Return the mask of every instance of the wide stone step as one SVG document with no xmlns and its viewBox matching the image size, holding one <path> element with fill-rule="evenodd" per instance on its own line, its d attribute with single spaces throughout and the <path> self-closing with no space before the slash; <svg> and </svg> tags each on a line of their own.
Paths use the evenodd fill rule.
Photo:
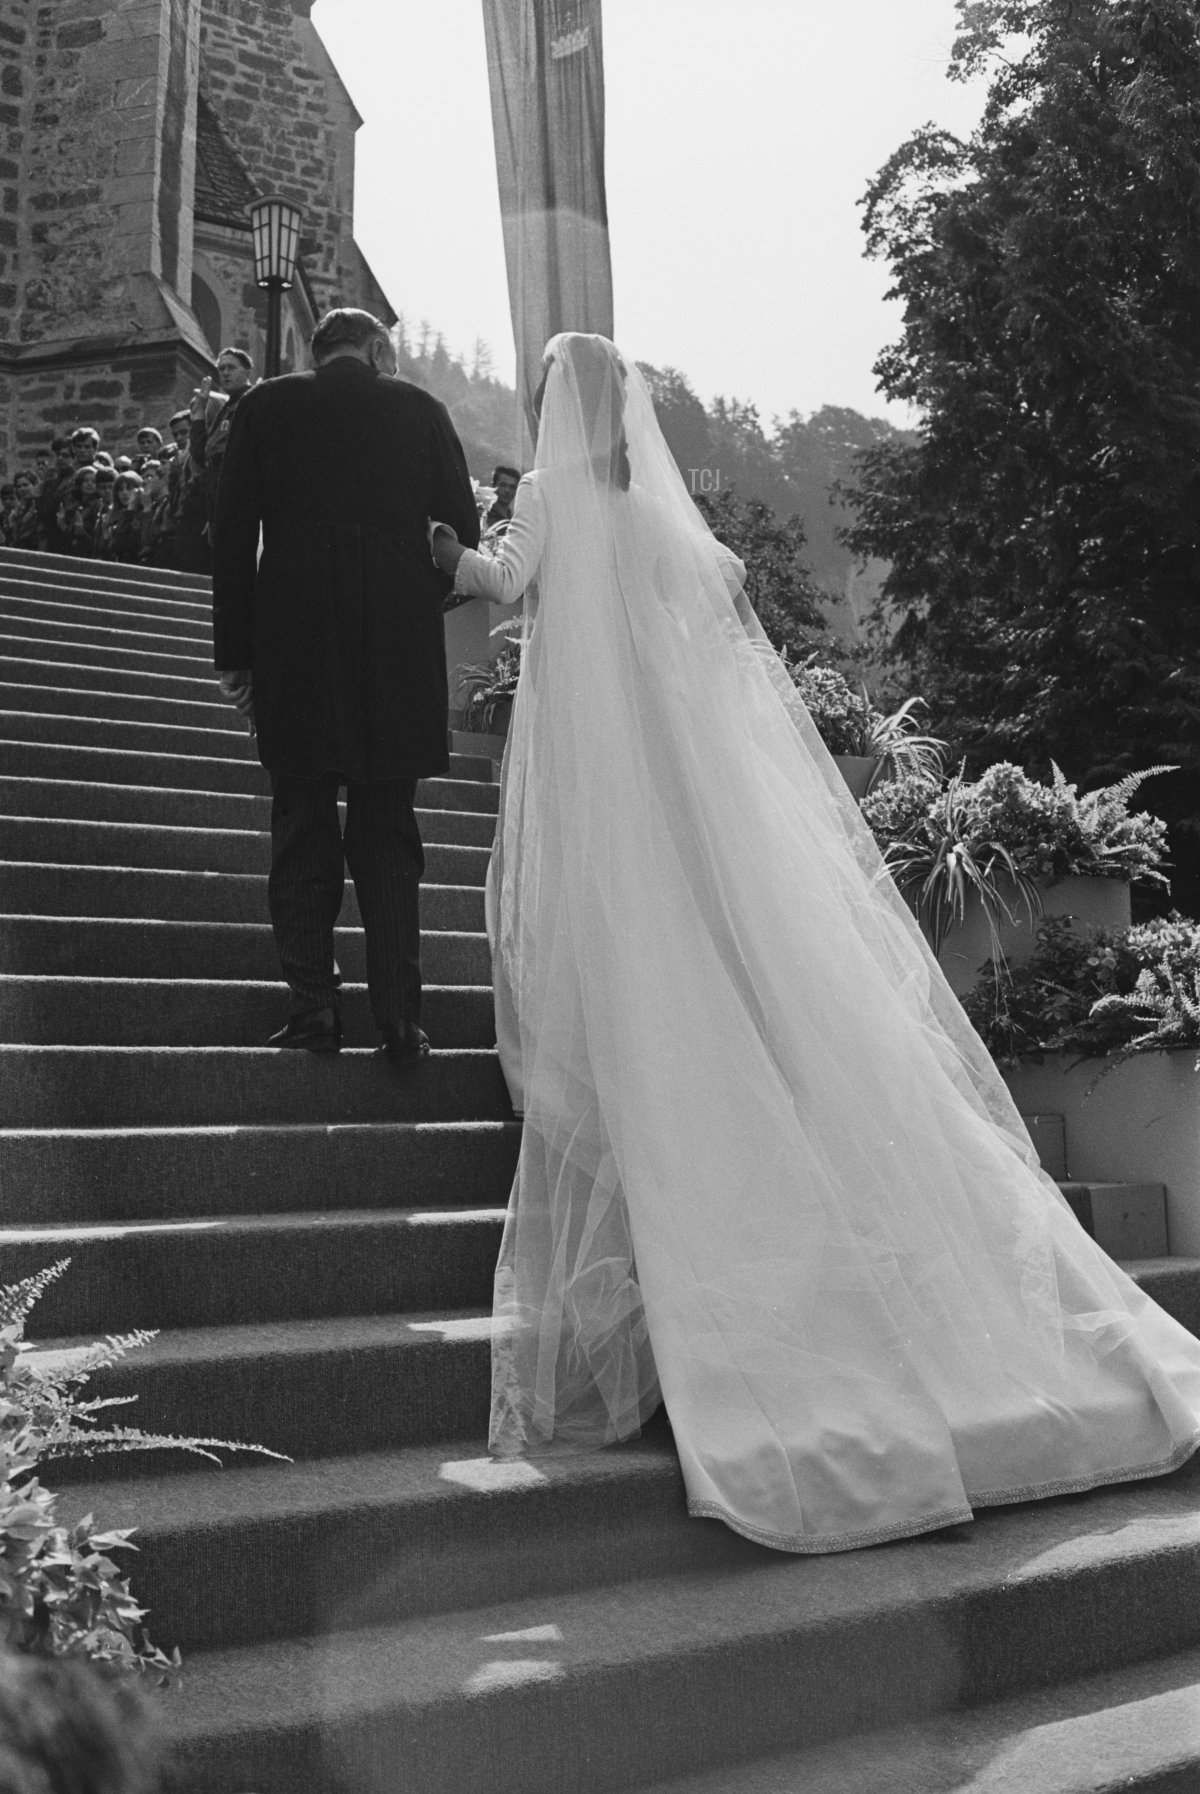
<svg viewBox="0 0 1200 1794">
<path fill-rule="evenodd" d="M 1200 1786 L 1200 1651 L 1193 1650 L 1043 1689 L 970 1711 L 941 1715 L 917 1725 L 882 1730 L 813 1749 L 742 1762 L 642 1788 L 642 1794 L 822 1794 L 1038 1794 L 1193 1794 Z"/>
<path fill-rule="evenodd" d="M 124 824 L 49 818 L 0 816 L 0 838 L 9 857 L 16 861 L 148 869 L 162 871 L 222 872 L 265 875 L 270 865 L 270 839 L 268 831 L 173 828 L 145 823 Z M 425 881 L 431 885 L 484 886 L 490 849 L 430 841 L 425 845 Z M 417 815 L 423 831 L 428 827 L 428 811 Z"/>
<path fill-rule="evenodd" d="M 1200 1641 L 1194 1578 L 1200 1539 L 1200 1477 L 1194 1467 L 1157 1483 L 982 1514 L 972 1527 L 868 1551 L 795 1559 L 749 1546 L 741 1561 L 705 1571 L 529 1598 L 367 1630 L 192 1655 L 185 1689 L 167 1712 L 197 1794 L 243 1786 L 275 1794 L 300 1786 L 390 1788 L 389 1770 L 402 1763 L 408 1787 L 434 1794 L 609 1794 L 746 1757 L 845 1740 L 868 1729 L 916 1721 L 1190 1649 Z"/>
<path fill-rule="evenodd" d="M 72 746 L 130 749 L 137 752 L 186 756 L 190 758 L 246 759 L 256 767 L 261 766 L 244 722 L 238 733 L 218 724 L 196 726 L 67 713 L 4 710 L 0 712 L 0 726 L 6 740 L 49 743 Z"/>
<path fill-rule="evenodd" d="M 128 1569 L 157 1643 L 187 1652 L 338 1631 L 579 1587 L 609 1585 L 758 1556 L 726 1529 L 687 1521 L 680 1472 L 667 1427 L 656 1422 L 642 1440 L 601 1452 L 547 1457 L 533 1464 L 495 1462 L 476 1441 L 282 1465 L 237 1461 L 221 1472 L 181 1458 L 178 1473 L 66 1491 L 59 1507 L 69 1521 L 92 1509 L 111 1527 L 137 1528 L 138 1555 Z M 296 1560 L 306 1563 L 305 1575 L 289 1573 Z M 212 1574 L 197 1578 L 199 1565 L 212 1565 Z"/>
<path fill-rule="evenodd" d="M 165 621 L 211 629 L 212 615 L 211 594 L 103 581 L 76 576 L 65 577 L 51 584 L 32 576 L 27 569 L 9 570 L 0 566 L 0 615 L 10 603 L 21 605 L 37 602 L 60 606 L 73 605 L 87 611 L 104 612 L 135 617 L 158 617 Z"/>
<path fill-rule="evenodd" d="M 41 713 L 78 718 L 89 717 L 112 721 L 212 729 L 239 739 L 246 734 L 246 724 L 232 706 L 218 699 L 192 701 L 178 696 L 156 696 L 145 690 L 110 691 L 101 686 L 76 688 L 66 683 L 19 681 L 12 666 L 5 666 L 9 678 L 0 684 L 0 713 Z M 51 662 L 46 673 L 73 670 L 55 668 Z"/>
<path fill-rule="evenodd" d="M 0 1042 L 13 1044 L 147 1046 L 262 1046 L 282 1024 L 289 1004 L 286 984 L 241 981 L 12 976 L 0 974 Z M 491 986 L 425 985 L 422 1000 L 422 1024 L 436 1047 L 487 1047 L 495 1045 L 494 1001 Z M 366 985 L 343 985 L 339 995 L 346 1045 L 374 1047 L 379 1038 L 370 1010 Z"/>
<path fill-rule="evenodd" d="M 87 612 L 79 613 L 84 620 L 62 619 L 51 622 L 24 614 L 19 601 L 11 600 L 6 608 L 0 603 L 0 633 L 7 639 L 50 646 L 60 644 L 73 650 L 78 646 L 137 656 L 151 654 L 180 663 L 175 670 L 196 674 L 199 669 L 212 670 L 212 650 L 199 635 L 184 637 L 149 617 L 143 624 L 131 616 L 123 616 L 120 623 L 86 620 Z"/>
<path fill-rule="evenodd" d="M 128 639 L 114 637 L 100 643 L 87 640 L 79 631 L 52 635 L 35 627 L 31 630 L 6 623 L 0 626 L 0 660 L 8 670 L 19 662 L 64 663 L 76 668 L 91 668 L 118 675 L 134 673 L 152 676 L 163 692 L 170 690 L 169 680 L 212 686 L 213 672 L 211 656 L 184 656 L 151 648 L 138 641 L 136 633 L 128 632 Z"/>
<path fill-rule="evenodd" d="M 173 1330 L 490 1306 L 504 1209 L 396 1209 L 184 1217 L 161 1222 L 112 1221 L 35 1227 L 0 1226 L 0 1283 L 11 1283 L 67 1256 L 71 1269 L 45 1292 L 26 1328 L 29 1338 L 128 1332 L 140 1328 Z"/>
<path fill-rule="evenodd" d="M 215 729 L 242 742 L 247 728 L 235 708 L 217 696 L 216 676 L 209 666 L 202 677 L 190 678 L 131 670 L 119 664 L 77 665 L 67 661 L 7 654 L 0 670 L 0 713 L 37 712 L 65 717 L 97 717 L 111 720 Z M 452 776 L 493 782 L 496 776 L 496 758 L 476 736 L 450 732 Z"/>
<path fill-rule="evenodd" d="M 439 1312 L 426 1314 L 367 1315 L 166 1332 L 90 1382 L 89 1394 L 135 1400 L 121 1419 L 149 1431 L 256 1444 L 301 1460 L 485 1436 L 489 1401 L 491 1312 Z M 66 1458 L 48 1463 L 46 1481 L 51 1488 L 111 1476 L 112 1464 Z M 174 1451 L 123 1456 L 122 1472 L 133 1477 L 192 1467 Z M 38 1348 L 51 1353 L 83 1342 L 60 1339 Z"/>
<path fill-rule="evenodd" d="M 266 773 L 257 760 L 241 753 L 236 738 L 230 738 L 227 751 L 220 755 L 166 754 L 93 745 L 73 745 L 0 737 L 0 771 L 9 776 L 91 783 L 98 781 L 253 795 L 265 794 L 269 789 Z"/>
<path fill-rule="evenodd" d="M 0 861 L 0 908 L 6 912 L 55 916 L 237 922 L 253 922 L 268 916 L 267 879 L 262 875 L 225 872 L 171 871 L 47 863 L 15 863 Z M 445 886 L 424 882 L 419 896 L 423 931 L 484 932 L 484 891 L 478 886 Z M 362 925 L 353 884 L 347 875 L 341 914 L 348 928 Z"/>
<path fill-rule="evenodd" d="M 212 1126 L 185 1128 L 12 1129 L 0 1131 L 0 1160 L 4 1164 L 3 1211 L 6 1223 L 54 1227 L 103 1217 L 111 1221 L 169 1221 L 188 1214 L 227 1215 L 421 1206 L 433 1212 L 448 1206 L 485 1207 L 507 1203 L 520 1144 L 520 1124 L 510 1121 L 421 1122 Z"/>
<path fill-rule="evenodd" d="M 58 976 L 275 981 L 279 975 L 278 957 L 269 924 L 54 917 L 0 915 L 0 974 Z M 421 963 L 424 977 L 430 984 L 483 985 L 491 982 L 491 960 L 485 934 L 429 932 L 422 939 Z M 335 948 L 342 977 L 351 985 L 365 982 L 365 946 L 362 930 L 343 928 L 335 932 Z"/>
<path fill-rule="evenodd" d="M 312 1121 L 331 1123 L 510 1118 L 511 1109 L 495 1053 L 476 1049 L 443 1049 L 414 1064 L 396 1068 L 363 1047 L 328 1056 L 260 1048 L 128 1048 L 0 1045 L 0 1128 L 20 1128 L 243 1125 Z"/>
<path fill-rule="evenodd" d="M 0 728 L 7 740 L 132 750 L 136 754 L 176 755 L 203 760 L 210 758 L 247 760 L 257 768 L 260 762 L 244 724 L 237 731 L 226 727 L 226 717 L 215 718 L 201 726 L 130 719 L 116 720 L 106 716 L 36 710 L 6 710 L 0 703 Z M 451 754 L 447 776 L 451 782 L 465 781 L 492 785 L 493 762 L 479 757 Z"/>
<path fill-rule="evenodd" d="M 56 743 L 0 738 L 0 771 L 10 777 L 91 783 L 98 781 L 257 796 L 267 788 L 267 775 L 256 759 L 221 755 L 206 756 Z M 498 809 L 498 787 L 478 780 L 440 777 L 421 781 L 420 793 L 423 803 L 446 809 L 467 809 L 495 815 Z"/>
<path fill-rule="evenodd" d="M 1200 1337 L 1200 1258 L 1174 1257 L 1125 1261 L 1124 1268 L 1153 1299 L 1193 1334 Z"/>
<path fill-rule="evenodd" d="M 211 793 L 179 788 L 7 776 L 0 770 L 0 824 L 5 817 L 120 823 L 195 830 L 246 831 L 261 834 L 269 829 L 270 799 L 265 793 Z M 496 825 L 495 813 L 438 808 L 438 793 L 428 789 L 438 781 L 424 781 L 418 788 L 417 818 L 423 841 L 490 848 Z"/>
<path fill-rule="evenodd" d="M 91 664 L 62 656 L 47 657 L 25 643 L 23 653 L 4 652 L 3 669 L 8 679 L 24 685 L 83 692 L 123 693 L 149 702 L 156 699 L 188 701 L 203 705 L 219 705 L 239 732 L 245 725 L 232 708 L 214 697 L 215 677 L 211 664 L 202 675 L 191 677 L 159 671 L 134 669 L 114 658 Z"/>
<path fill-rule="evenodd" d="M 6 547 L 0 550 L 0 577 L 10 574 L 26 579 L 36 579 L 54 587 L 72 581 L 97 582 L 115 588 L 151 589 L 164 592 L 178 592 L 182 597 L 211 598 L 211 580 L 209 576 L 152 568 L 136 564 L 105 562 L 88 557 L 66 556 L 35 550 Z"/>
<path fill-rule="evenodd" d="M 59 624 L 95 626 L 123 629 L 145 629 L 156 634 L 171 635 L 184 644 L 211 650 L 212 638 L 211 610 L 200 606 L 166 603 L 148 597 L 124 599 L 111 597 L 100 591 L 79 590 L 70 595 L 50 592 L 33 584 L 22 590 L 20 582 L 9 580 L 0 583 L 0 624 L 9 619 L 38 620 L 47 625 L 47 633 L 54 634 Z"/>
</svg>

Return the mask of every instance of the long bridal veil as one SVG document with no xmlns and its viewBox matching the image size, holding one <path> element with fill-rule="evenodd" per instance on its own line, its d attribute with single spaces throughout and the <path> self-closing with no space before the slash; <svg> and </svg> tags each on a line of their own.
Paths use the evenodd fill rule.
<svg viewBox="0 0 1200 1794">
<path fill-rule="evenodd" d="M 1040 1166 L 1005 1086 L 941 974 L 792 685 L 741 593 L 741 566 L 713 537 L 687 494 L 659 429 L 644 381 L 605 339 L 569 334 L 550 343 L 534 479 L 546 533 L 509 743 L 501 817 L 496 955 L 518 1022 L 525 1128 L 496 1280 L 491 1446 L 501 1453 L 626 1439 L 665 1399 L 695 1513 L 716 1514 L 752 1537 L 798 1550 L 836 1548 L 966 1518 L 972 1505 L 1164 1470 L 1194 1449 L 1200 1427 L 1200 1348 L 1088 1240 Z"/>
</svg>

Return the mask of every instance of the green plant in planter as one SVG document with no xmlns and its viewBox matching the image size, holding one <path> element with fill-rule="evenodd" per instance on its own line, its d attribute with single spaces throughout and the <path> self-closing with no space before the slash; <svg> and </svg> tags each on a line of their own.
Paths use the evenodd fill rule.
<svg viewBox="0 0 1200 1794">
<path fill-rule="evenodd" d="M 875 706 L 864 684 L 856 691 L 840 671 L 818 663 L 814 655 L 804 661 L 785 665 L 825 745 L 832 754 L 875 759 L 879 763 L 871 784 L 905 775 L 937 777 L 941 772 L 945 742 L 919 731 L 915 710 L 924 701 L 911 697 L 892 713 L 884 713 Z"/>
<path fill-rule="evenodd" d="M 1166 825 L 1151 814 L 1129 812 L 1129 800 L 1145 779 L 1177 769 L 1162 765 L 1129 775 L 1115 784 L 1082 796 L 1053 763 L 1051 784 L 1037 782 L 1012 763 L 994 764 L 969 790 L 979 833 L 1004 844 L 1022 870 L 1033 876 L 1059 878 L 1070 875 L 1117 877 L 1169 886 L 1160 868 L 1166 853 Z"/>
<path fill-rule="evenodd" d="M 1003 966 L 998 930 L 1001 919 L 1013 921 L 1023 909 L 1031 921 L 1043 913 L 1037 881 L 1071 874 L 1120 877 L 1168 885 L 1161 867 L 1166 851 L 1165 826 L 1151 814 L 1129 812 L 1129 799 L 1144 779 L 1171 768 L 1154 768 L 1082 797 L 1055 766 L 1051 785 L 1042 784 L 1011 763 L 998 763 L 972 784 L 960 772 L 943 781 L 925 766 L 874 788 L 863 802 L 862 811 L 900 888 L 912 904 L 937 954 L 951 926 L 962 919 L 969 895 L 979 898 L 992 937 L 991 956 Z"/>
<path fill-rule="evenodd" d="M 871 787 L 904 776 L 941 778 L 947 744 L 943 739 L 920 732 L 914 712 L 918 706 L 924 707 L 924 700 L 911 696 L 893 712 L 885 713 L 871 706 L 857 752 L 879 762 Z"/>
<path fill-rule="evenodd" d="M 109 1553 L 132 1548 L 128 1531 L 98 1531 L 90 1514 L 71 1527 L 56 1517 L 57 1497 L 40 1483 L 34 1473 L 43 1459 L 169 1448 L 186 1450 L 219 1461 L 216 1450 L 252 1450 L 279 1457 L 265 1448 L 223 1441 L 147 1433 L 135 1427 L 100 1424 L 101 1413 L 136 1398 L 81 1399 L 79 1392 L 94 1374 L 155 1337 L 144 1330 L 61 1351 L 36 1350 L 23 1338 L 26 1319 L 43 1292 L 70 1264 L 64 1259 L 17 1283 L 0 1287 L 0 1643 L 20 1651 L 83 1657 L 168 1678 L 179 1666 L 178 1651 L 169 1658 L 149 1641 L 142 1626 L 145 1616 Z"/>
<path fill-rule="evenodd" d="M 491 733 L 500 715 L 515 697 L 521 669 L 522 647 L 521 623 L 504 623 L 492 633 L 504 637 L 504 644 L 494 661 L 459 665 L 455 671 L 456 688 L 463 697 L 463 723 L 468 732 Z"/>
<path fill-rule="evenodd" d="M 1021 869 L 1005 845 L 978 829 L 970 786 L 956 773 L 939 789 L 934 781 L 917 777 L 908 782 L 911 795 L 928 798 L 909 831 L 888 841 L 884 849 L 887 865 L 927 934 L 936 957 L 952 925 L 962 922 L 969 897 L 978 898 L 991 933 L 993 953 L 999 957 L 999 926 L 1002 919 L 1012 921 L 1023 906 L 1031 921 L 1041 913 L 1041 898 L 1031 877 Z M 900 804 L 895 804 L 890 813 L 896 816 Z"/>
<path fill-rule="evenodd" d="M 819 734 L 832 755 L 856 756 L 868 722 L 871 705 L 864 691 L 856 692 L 842 673 L 833 668 L 819 664 L 811 656 L 802 662 L 787 664 L 787 669 Z"/>
<path fill-rule="evenodd" d="M 1066 916 L 1043 922 L 1030 961 L 1010 969 L 989 965 L 963 1003 L 969 1017 L 999 1065 L 1011 1065 L 1061 1052 L 1107 1061 L 1106 1070 L 1139 1053 L 1200 1044 L 1200 1023 L 1197 1019 L 1200 985 L 1200 925 L 1176 913 L 1123 929 L 1076 931 Z"/>
<path fill-rule="evenodd" d="M 1083 1056 L 1105 1054 L 1128 1037 L 1124 1026 L 1089 1022 L 1093 1008 L 1099 998 L 1135 981 L 1138 968 L 1114 931 L 1076 932 L 1069 916 L 1046 919 L 1039 928 L 1034 952 L 1026 963 L 1010 967 L 993 961 L 985 965 L 974 988 L 962 999 L 968 1015 L 998 1065 L 1013 1066 L 1024 1060 L 1039 1061 L 1068 1042 Z"/>
<path fill-rule="evenodd" d="M 1106 1071 L 1142 1054 L 1188 1048 L 1200 1048 L 1200 970 L 1193 969 L 1186 974 L 1165 962 L 1142 971 L 1132 992 L 1110 994 L 1100 998 L 1092 1014 L 1140 1024 L 1142 1029 L 1118 1048 Z"/>
</svg>

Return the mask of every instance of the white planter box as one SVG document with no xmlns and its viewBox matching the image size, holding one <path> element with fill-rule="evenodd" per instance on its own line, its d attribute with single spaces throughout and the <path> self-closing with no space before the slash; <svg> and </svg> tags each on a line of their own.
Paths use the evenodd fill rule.
<svg viewBox="0 0 1200 1794">
<path fill-rule="evenodd" d="M 1142 1056 L 1112 1071 L 1087 1095 L 1103 1064 L 1098 1059 L 1075 1063 L 1065 1055 L 1052 1056 L 1041 1065 L 1028 1064 L 1003 1074 L 1022 1115 L 1063 1115 L 1065 1123 L 1065 1146 L 1068 1176 L 1077 1181 L 1164 1185 L 1166 1189 L 1168 1246 L 1172 1256 L 1200 1256 L 1200 1073 L 1195 1049 Z"/>
<path fill-rule="evenodd" d="M 1019 919 L 1012 923 L 1001 921 L 998 932 L 1001 951 L 1010 964 L 1021 964 L 1033 954 L 1039 922 L 1049 917 L 1070 916 L 1080 929 L 1100 927 L 1116 930 L 1130 924 L 1130 886 L 1126 879 L 1071 876 L 1052 881 L 1037 880 L 1043 903 L 1043 916 L 1030 923 L 1027 910 L 1012 890 L 1005 898 Z M 944 939 L 938 960 L 953 990 L 961 996 L 975 986 L 980 968 L 993 954 L 991 937 L 981 903 L 973 898 L 968 901 L 963 923 L 952 928 Z"/>
</svg>

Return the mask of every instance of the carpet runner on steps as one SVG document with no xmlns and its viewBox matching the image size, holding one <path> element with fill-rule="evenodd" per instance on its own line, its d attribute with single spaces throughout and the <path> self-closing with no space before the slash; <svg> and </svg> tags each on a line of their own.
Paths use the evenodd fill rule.
<svg viewBox="0 0 1200 1794">
<path fill-rule="evenodd" d="M 55 1471 L 68 1510 L 140 1530 L 131 1573 L 158 1642 L 187 1652 L 186 1679 L 161 1705 L 180 1750 L 181 1789 L 220 1794 L 606 1794 L 676 1782 L 679 1794 L 1008 1789 L 1019 1794 L 1095 1794 L 1111 1786 L 1200 1787 L 1200 1742 L 1181 1717 L 1200 1676 L 1200 1473 L 982 1516 L 972 1528 L 825 1560 L 783 1558 L 687 1516 L 666 1426 L 619 1452 L 501 1465 L 485 1457 L 490 1277 L 518 1139 L 495 1062 L 481 893 L 497 801 L 490 760 L 462 755 L 419 796 L 430 870 L 423 898 L 432 1062 L 400 1076 L 373 1061 L 357 916 L 349 890 L 339 942 L 350 1048 L 332 1064 L 263 1049 L 284 1003 L 265 913 L 266 785 L 236 713 L 218 702 L 208 664 L 208 593 L 197 579 L 0 551 L 0 1280 L 70 1254 L 73 1268 L 34 1313 L 40 1339 L 157 1326 L 159 1339 L 106 1378 L 109 1391 L 136 1394 L 141 1425 L 256 1440 L 293 1455 L 294 1464 L 238 1459 L 225 1470 L 153 1455 Z M 1199 1267 L 1167 1260 L 1139 1273 L 1186 1325 L 1200 1322 Z M 995 1780 L 1005 1762 L 1036 1766 L 1024 1780 Z"/>
</svg>

